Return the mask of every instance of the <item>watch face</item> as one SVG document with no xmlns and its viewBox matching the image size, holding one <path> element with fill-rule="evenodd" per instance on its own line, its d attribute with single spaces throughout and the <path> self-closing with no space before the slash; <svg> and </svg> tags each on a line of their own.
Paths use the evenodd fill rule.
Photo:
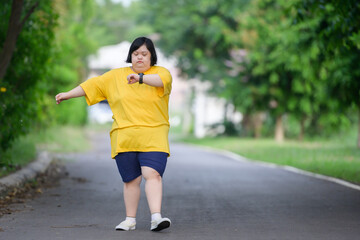
<svg viewBox="0 0 360 240">
<path fill-rule="evenodd" d="M 143 76 L 144 74 L 143 73 L 139 73 L 140 78 L 139 79 L 139 84 L 143 84 Z"/>
</svg>

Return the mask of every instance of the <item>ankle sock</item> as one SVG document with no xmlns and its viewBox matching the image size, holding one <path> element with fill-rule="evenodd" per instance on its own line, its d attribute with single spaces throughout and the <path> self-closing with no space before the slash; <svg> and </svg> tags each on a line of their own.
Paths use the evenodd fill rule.
<svg viewBox="0 0 360 240">
<path fill-rule="evenodd" d="M 136 218 L 132 217 L 126 217 L 125 221 L 126 220 L 127 220 L 131 222 L 131 223 L 135 223 L 136 225 Z"/>
<path fill-rule="evenodd" d="M 162 218 L 161 214 L 159 213 L 153 213 L 151 216 L 151 221 L 158 220 Z"/>
</svg>

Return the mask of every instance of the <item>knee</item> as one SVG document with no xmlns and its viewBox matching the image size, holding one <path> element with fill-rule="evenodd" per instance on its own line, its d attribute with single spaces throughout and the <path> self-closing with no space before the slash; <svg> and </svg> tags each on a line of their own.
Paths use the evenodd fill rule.
<svg viewBox="0 0 360 240">
<path fill-rule="evenodd" d="M 158 181 L 159 183 L 162 179 L 162 177 L 157 173 L 155 173 L 149 176 L 145 177 L 144 177 L 146 181 L 151 180 Z"/>
<path fill-rule="evenodd" d="M 155 170 L 151 168 L 147 167 L 143 167 L 142 172 L 142 174 L 144 178 L 146 181 L 150 180 L 154 180 L 161 181 L 162 178 L 161 177 L 159 173 Z"/>
</svg>

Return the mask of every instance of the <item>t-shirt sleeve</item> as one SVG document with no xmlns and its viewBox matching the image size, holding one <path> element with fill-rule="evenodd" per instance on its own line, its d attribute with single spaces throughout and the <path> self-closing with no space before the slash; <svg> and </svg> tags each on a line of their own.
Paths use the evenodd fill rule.
<svg viewBox="0 0 360 240">
<path fill-rule="evenodd" d="M 163 68 L 161 68 L 158 72 L 157 74 L 159 75 L 163 83 L 163 87 L 158 87 L 158 95 L 161 97 L 165 96 L 170 94 L 172 86 L 172 77 L 170 73 L 167 69 Z"/>
<path fill-rule="evenodd" d="M 100 76 L 91 78 L 80 84 L 80 85 L 83 89 L 85 93 L 85 98 L 88 105 L 92 105 L 97 103 L 103 100 L 107 99 L 107 87 L 110 79 L 112 79 L 113 75 L 110 71 Z"/>
</svg>

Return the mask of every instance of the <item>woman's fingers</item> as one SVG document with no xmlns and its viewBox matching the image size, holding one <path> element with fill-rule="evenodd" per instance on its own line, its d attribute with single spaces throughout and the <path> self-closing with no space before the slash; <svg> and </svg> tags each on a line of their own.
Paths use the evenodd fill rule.
<svg viewBox="0 0 360 240">
<path fill-rule="evenodd" d="M 59 104 L 61 102 L 60 98 L 60 94 L 57 94 L 55 97 L 56 103 Z"/>
<path fill-rule="evenodd" d="M 58 104 L 62 101 L 65 100 L 63 96 L 65 94 L 62 93 L 60 93 L 56 95 L 55 98 L 57 104 Z"/>
<path fill-rule="evenodd" d="M 135 74 L 129 74 L 127 77 L 128 83 L 131 84 L 138 82 L 137 77 L 139 75 Z"/>
</svg>

